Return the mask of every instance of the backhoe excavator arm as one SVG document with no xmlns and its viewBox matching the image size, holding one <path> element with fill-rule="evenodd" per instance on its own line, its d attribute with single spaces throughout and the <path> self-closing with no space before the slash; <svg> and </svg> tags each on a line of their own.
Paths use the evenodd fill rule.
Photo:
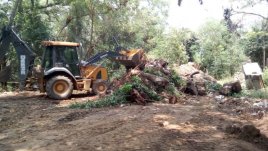
<svg viewBox="0 0 268 151">
<path fill-rule="evenodd" d="M 22 91 L 25 86 L 25 83 L 27 78 L 32 70 L 34 65 L 34 60 L 36 55 L 28 46 L 24 41 L 20 39 L 20 37 L 16 34 L 12 28 L 6 27 L 2 29 L 2 35 L 0 43 L 0 60 L 3 60 L 6 54 L 6 53 L 9 49 L 10 43 L 13 45 L 17 53 L 18 58 L 19 62 L 19 87 Z"/>
<path fill-rule="evenodd" d="M 143 61 L 145 55 L 143 50 L 141 49 L 134 49 L 132 50 L 121 50 L 111 51 L 101 52 L 95 55 L 87 60 L 82 64 L 85 66 L 96 63 L 97 62 L 103 59 L 107 58 L 114 61 L 118 62 L 123 65 L 128 69 L 133 68 L 144 63 L 144 59 Z"/>
<path fill-rule="evenodd" d="M 122 56 L 124 56 L 116 52 L 108 51 L 106 52 L 101 52 L 95 55 L 87 60 L 86 61 L 83 65 L 87 66 L 88 65 L 93 64 L 103 59 L 107 58 L 111 59 L 115 59 L 117 57 Z"/>
</svg>

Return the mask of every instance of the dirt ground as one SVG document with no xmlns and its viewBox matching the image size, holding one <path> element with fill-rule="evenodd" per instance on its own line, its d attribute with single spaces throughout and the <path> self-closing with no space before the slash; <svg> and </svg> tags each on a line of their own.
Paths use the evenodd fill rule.
<svg viewBox="0 0 268 151">
<path fill-rule="evenodd" d="M 187 151 L 198 150 L 249 151 L 268 150 L 268 117 L 264 114 L 261 116 L 256 116 L 250 108 L 245 108 L 243 105 L 238 103 L 242 100 L 234 99 L 225 100 L 228 103 L 219 103 L 215 101 L 214 96 L 208 97 L 185 96 L 176 104 L 169 104 L 161 102 L 149 104 L 145 106 L 135 105 L 127 105 L 115 107 L 89 110 L 79 109 L 71 109 L 67 107 L 70 103 L 87 101 L 96 97 L 75 96 L 73 99 L 60 101 L 50 100 L 44 95 L 38 93 L 28 92 L 23 92 L 19 93 L 4 93 L 0 94 L 0 151 L 81 151 L 102 150 L 106 151 L 121 150 L 143 150 L 154 151 L 183 150 Z M 230 130 L 230 127 L 239 127 L 250 124 L 260 130 L 260 135 L 252 135 L 247 132 L 243 134 L 243 130 Z"/>
</svg>

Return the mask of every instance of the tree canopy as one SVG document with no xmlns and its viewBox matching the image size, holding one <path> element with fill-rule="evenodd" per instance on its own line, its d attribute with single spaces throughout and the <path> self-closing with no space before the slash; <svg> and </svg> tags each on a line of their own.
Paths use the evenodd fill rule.
<svg viewBox="0 0 268 151">
<path fill-rule="evenodd" d="M 39 0 L 23 1 L 19 0 L 15 1 L 1 2 L 0 9 L 0 28 L 2 28 L 10 23 L 23 40 L 34 50 L 37 55 L 41 58 L 43 49 L 39 43 L 43 40 L 55 40 L 70 41 L 82 43 L 83 50 L 80 55 L 80 59 L 85 59 L 93 55 L 98 52 L 109 50 L 113 50 L 115 46 L 113 39 L 114 36 L 124 48 L 143 48 L 149 56 L 165 59 L 171 63 L 181 64 L 190 61 L 194 61 L 198 63 L 205 69 L 217 78 L 221 78 L 225 76 L 234 74 L 235 71 L 240 69 L 239 67 L 245 58 L 245 54 L 254 61 L 262 62 L 257 58 L 262 58 L 262 50 L 264 46 L 267 51 L 267 44 L 263 42 L 267 40 L 268 23 L 267 16 L 259 15 L 262 20 L 258 23 L 249 31 L 242 30 L 240 24 L 233 20 L 233 16 L 240 12 L 246 15 L 257 15 L 249 12 L 244 12 L 235 8 L 226 8 L 223 13 L 223 21 L 213 20 L 207 22 L 197 31 L 193 31 L 189 29 L 170 29 L 167 24 L 168 10 L 169 10 L 168 1 L 164 0 L 61 0 Z M 267 0 L 244 0 L 241 4 L 241 8 L 250 7 L 262 3 L 267 3 Z M 12 48 L 10 48 L 8 60 L 16 61 L 16 56 Z M 14 21 L 10 21 L 12 18 L 12 11 L 15 5 L 18 5 L 18 9 L 14 17 Z M 182 0 L 178 0 L 178 7 L 183 4 Z M 203 0 L 198 0 L 197 3 L 203 4 Z M 231 0 L 235 2 L 238 0 Z"/>
</svg>

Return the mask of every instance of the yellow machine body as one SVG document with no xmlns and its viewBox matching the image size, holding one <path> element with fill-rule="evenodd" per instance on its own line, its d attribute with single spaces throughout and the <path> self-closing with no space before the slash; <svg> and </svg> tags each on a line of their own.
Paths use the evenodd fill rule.
<svg viewBox="0 0 268 151">
<path fill-rule="evenodd" d="M 106 68 L 95 65 L 89 65 L 87 66 L 81 66 L 80 68 L 81 76 L 85 79 L 93 79 L 93 80 L 97 79 L 108 80 L 108 75 L 107 70 Z"/>
</svg>

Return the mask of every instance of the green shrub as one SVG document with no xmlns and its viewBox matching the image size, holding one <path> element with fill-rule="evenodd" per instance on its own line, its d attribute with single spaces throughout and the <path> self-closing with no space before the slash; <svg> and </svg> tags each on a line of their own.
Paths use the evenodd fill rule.
<svg viewBox="0 0 268 151">
<path fill-rule="evenodd" d="M 158 101 L 160 100 L 160 96 L 151 88 L 148 88 L 143 82 L 140 77 L 136 76 L 133 76 L 132 79 L 132 84 L 133 88 L 137 89 L 140 92 L 142 92 L 146 94 L 151 100 L 155 100 Z"/>
<path fill-rule="evenodd" d="M 265 68 L 263 71 L 263 79 L 265 86 L 268 86 L 268 68 Z"/>
<path fill-rule="evenodd" d="M 207 90 L 212 91 L 219 91 L 222 87 L 222 85 L 218 83 L 211 82 L 207 82 L 205 83 L 206 85 Z"/>
<path fill-rule="evenodd" d="M 98 108 L 112 106 L 121 105 L 119 104 L 127 103 L 127 97 L 128 97 L 130 92 L 132 89 L 132 85 L 130 84 L 125 84 L 121 87 L 111 95 L 107 96 L 96 101 L 89 101 L 85 103 L 75 103 L 70 106 L 70 108 L 87 108 L 85 109 L 94 108 Z"/>
<path fill-rule="evenodd" d="M 131 78 L 131 83 L 127 83 L 123 85 L 118 89 L 111 95 L 105 97 L 95 101 L 89 101 L 85 103 L 75 103 L 70 106 L 70 108 L 82 108 L 86 109 L 95 108 L 100 108 L 105 107 L 114 106 L 122 104 L 129 103 L 128 98 L 130 95 L 131 90 L 134 88 L 141 92 L 145 93 L 151 100 L 156 100 L 156 101 L 160 100 L 160 96 L 154 91 L 143 84 L 143 82 L 138 76 L 135 76 Z"/>
<path fill-rule="evenodd" d="M 160 70 L 156 70 L 153 68 L 146 68 L 143 70 L 145 73 L 149 73 L 157 76 L 164 77 L 165 76 Z"/>
<path fill-rule="evenodd" d="M 181 92 L 179 91 L 178 90 L 175 86 L 174 83 L 170 83 L 167 87 L 166 90 L 169 94 L 174 95 L 177 97 L 181 96 Z"/>
<path fill-rule="evenodd" d="M 173 70 L 172 70 L 171 75 L 170 79 L 171 78 L 170 82 L 172 83 L 177 87 L 181 87 L 187 84 L 186 83 L 179 75 L 178 77 L 177 73 Z"/>
<path fill-rule="evenodd" d="M 109 79 L 114 80 L 112 79 L 121 78 L 125 73 L 126 75 L 126 68 L 125 67 L 121 65 L 118 69 L 108 68 L 109 74 Z"/>
<path fill-rule="evenodd" d="M 266 89 L 262 89 L 258 90 L 244 90 L 239 93 L 236 93 L 231 96 L 235 97 L 239 97 L 237 98 L 242 97 L 254 98 L 263 99 L 268 99 L 268 90 Z"/>
</svg>

